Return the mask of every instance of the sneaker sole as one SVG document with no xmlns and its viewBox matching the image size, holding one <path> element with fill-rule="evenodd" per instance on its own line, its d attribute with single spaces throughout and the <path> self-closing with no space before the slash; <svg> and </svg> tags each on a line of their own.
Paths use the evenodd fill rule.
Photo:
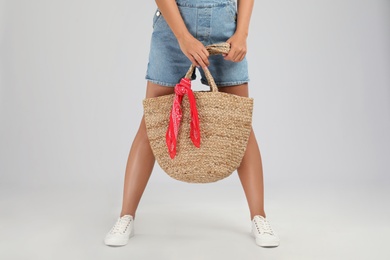
<svg viewBox="0 0 390 260">
<path fill-rule="evenodd" d="M 129 235 L 128 239 L 124 240 L 118 241 L 115 243 L 107 243 L 105 240 L 104 243 L 106 245 L 112 247 L 119 247 L 127 245 L 130 238 L 134 236 L 134 227 Z"/>
<path fill-rule="evenodd" d="M 256 245 L 260 246 L 261 247 L 270 248 L 277 247 L 281 244 L 279 242 L 269 243 L 259 242 L 257 238 L 256 240 L 256 236 L 252 233 L 254 232 L 252 230 L 250 233 L 253 238 L 255 238 Z"/>
</svg>

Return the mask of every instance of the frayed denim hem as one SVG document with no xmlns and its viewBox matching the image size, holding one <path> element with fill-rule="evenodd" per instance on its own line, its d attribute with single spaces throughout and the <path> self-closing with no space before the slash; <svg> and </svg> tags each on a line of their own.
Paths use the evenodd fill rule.
<svg viewBox="0 0 390 260">
<path fill-rule="evenodd" d="M 219 87 L 232 86 L 244 84 L 244 83 L 248 83 L 250 80 L 248 79 L 246 80 L 240 81 L 224 82 L 215 82 L 218 88 Z M 205 85 L 209 86 L 208 82 L 206 81 L 208 80 L 201 79 L 201 83 Z"/>
<path fill-rule="evenodd" d="M 156 80 L 151 79 L 149 78 L 145 78 L 146 80 L 159 85 L 167 87 L 175 87 L 177 83 L 169 83 Z"/>
</svg>

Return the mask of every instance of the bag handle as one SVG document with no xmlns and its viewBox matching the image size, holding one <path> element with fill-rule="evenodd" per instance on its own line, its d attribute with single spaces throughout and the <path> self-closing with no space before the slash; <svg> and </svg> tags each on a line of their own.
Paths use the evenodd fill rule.
<svg viewBox="0 0 390 260">
<path fill-rule="evenodd" d="M 222 42 L 220 43 L 213 44 L 206 46 L 205 46 L 211 56 L 212 55 L 223 54 L 223 53 L 227 54 L 229 52 L 230 48 L 230 44 L 226 42 Z M 208 68 L 207 67 L 203 69 L 207 80 L 210 86 L 212 92 L 218 92 L 218 89 L 214 80 Z M 194 71 L 196 66 L 195 67 L 192 63 L 191 65 L 185 76 L 185 78 L 190 79 L 191 81 L 191 77 Z"/>
</svg>

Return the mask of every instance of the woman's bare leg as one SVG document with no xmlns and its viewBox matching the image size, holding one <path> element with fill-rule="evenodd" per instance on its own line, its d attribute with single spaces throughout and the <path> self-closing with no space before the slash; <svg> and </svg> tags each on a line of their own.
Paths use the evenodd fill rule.
<svg viewBox="0 0 390 260">
<path fill-rule="evenodd" d="M 145 121 L 143 116 L 137 133 L 131 146 L 129 154 L 125 173 L 122 209 L 120 215 L 120 217 L 127 214 L 131 215 L 135 218 L 136 210 L 151 174 L 155 163 L 155 159 L 150 146 L 146 131 Z M 147 98 L 170 94 L 174 93 L 174 88 L 158 85 L 148 81 L 147 83 L 146 96 Z"/>
<path fill-rule="evenodd" d="M 241 163 L 237 170 L 238 174 L 244 190 L 246 196 L 250 211 L 251 219 L 256 215 L 260 215 L 266 217 L 264 209 L 264 193 L 263 176 L 262 163 L 260 151 L 258 145 L 254 132 L 252 127 L 245 153 Z M 238 95 L 248 97 L 248 83 L 240 85 L 225 87 L 219 87 L 219 91 Z"/>
</svg>

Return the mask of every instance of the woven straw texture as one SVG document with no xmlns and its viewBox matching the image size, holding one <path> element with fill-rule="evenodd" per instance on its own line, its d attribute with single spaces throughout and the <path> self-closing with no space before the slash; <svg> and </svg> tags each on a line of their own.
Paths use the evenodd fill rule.
<svg viewBox="0 0 390 260">
<path fill-rule="evenodd" d="M 160 167 L 171 177 L 177 180 L 192 183 L 211 183 L 226 178 L 236 170 L 240 164 L 246 149 L 252 123 L 253 99 L 223 92 L 219 92 L 208 69 L 206 74 L 212 91 L 194 91 L 199 118 L 201 140 L 200 148 L 195 147 L 190 138 L 190 116 L 188 95 L 183 96 L 182 107 L 183 116 L 179 130 L 177 144 L 177 153 L 175 158 L 170 158 L 165 138 L 169 123 L 169 118 L 175 94 L 166 95 L 152 98 L 144 98 L 143 103 L 147 133 L 153 153 Z M 227 53 L 228 49 L 225 43 L 206 46 L 211 54 Z M 192 65 L 186 75 L 188 79 L 194 69 Z"/>
</svg>

